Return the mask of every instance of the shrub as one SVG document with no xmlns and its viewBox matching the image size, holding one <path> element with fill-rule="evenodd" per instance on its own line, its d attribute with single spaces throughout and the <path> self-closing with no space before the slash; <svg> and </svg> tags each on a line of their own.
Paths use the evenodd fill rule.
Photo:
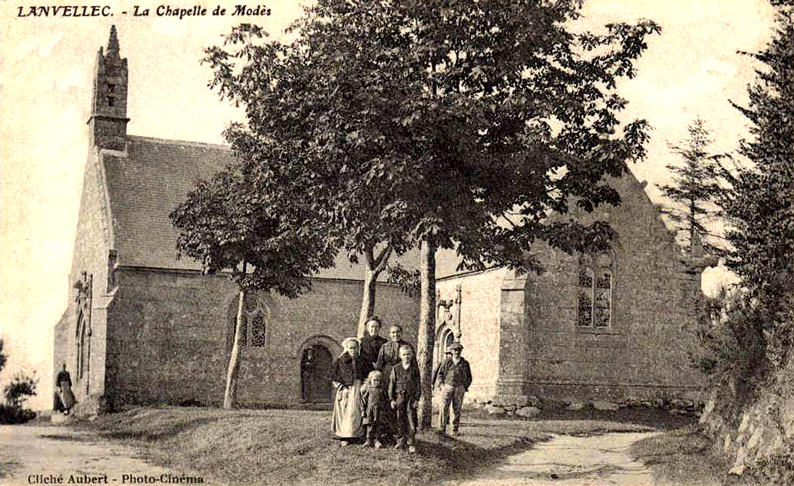
<svg viewBox="0 0 794 486">
<path fill-rule="evenodd" d="M 36 417 L 36 413 L 30 410 L 25 409 L 12 405 L 0 404 L 0 424 L 18 424 L 28 422 Z"/>
<path fill-rule="evenodd" d="M 38 383 L 38 379 L 35 375 L 31 376 L 22 371 L 18 371 L 13 377 L 10 383 L 5 386 L 3 391 L 6 402 L 10 407 L 23 408 L 24 401 L 29 397 L 37 395 L 36 387 Z"/>
</svg>

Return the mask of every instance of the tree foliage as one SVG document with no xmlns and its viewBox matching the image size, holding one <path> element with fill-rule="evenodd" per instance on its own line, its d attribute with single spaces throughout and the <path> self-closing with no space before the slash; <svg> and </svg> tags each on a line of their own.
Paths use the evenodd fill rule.
<svg viewBox="0 0 794 486">
<path fill-rule="evenodd" d="M 523 270 L 540 268 L 528 251 L 538 240 L 568 252 L 607 244 L 613 234 L 606 224 L 585 225 L 564 216 L 548 222 L 549 214 L 567 215 L 570 203 L 588 212 L 600 203 L 619 203 L 619 194 L 605 182 L 605 176 L 620 177 L 627 169 L 627 161 L 643 158 L 648 125 L 639 119 L 620 127 L 617 115 L 627 103 L 614 92 L 618 78 L 635 76 L 634 61 L 646 50 L 645 37 L 661 30 L 652 22 L 606 25 L 602 33 L 576 32 L 569 25 L 579 17 L 580 0 L 397 1 L 317 0 L 291 28 L 295 40 L 284 42 L 268 38 L 261 26 L 242 25 L 233 29 L 224 46 L 209 47 L 206 58 L 215 74 L 211 84 L 221 95 L 246 108 L 247 123 L 230 126 L 226 136 L 251 171 L 255 192 L 258 180 L 277 180 L 280 201 L 287 206 L 297 199 L 310 207 L 317 221 L 330 221 L 329 235 L 354 258 L 378 243 L 388 243 L 397 254 L 415 246 L 423 247 L 423 266 L 431 265 L 437 248 L 455 248 L 465 269 L 482 269 L 493 264 Z M 418 350 L 424 381 L 430 382 L 434 328 L 434 272 L 422 267 L 421 318 Z"/>
<path fill-rule="evenodd" d="M 771 43 L 761 53 L 751 54 L 759 63 L 756 82 L 749 88 L 749 102 L 747 106 L 737 106 L 751 124 L 751 138 L 741 142 L 740 153 L 752 163 L 736 174 L 731 192 L 724 203 L 731 228 L 726 237 L 734 248 L 727 261 L 728 266 L 739 275 L 754 315 L 756 333 L 765 341 L 769 363 L 775 366 L 784 360 L 794 344 L 794 314 L 792 304 L 794 268 L 794 2 L 788 1 L 773 2 L 778 8 L 777 27 Z"/>
<path fill-rule="evenodd" d="M 302 224 L 298 207 L 290 214 L 275 210 L 267 194 L 254 192 L 240 166 L 232 166 L 217 174 L 209 181 L 199 181 L 184 201 L 170 215 L 173 224 L 180 232 L 177 239 L 177 248 L 180 253 L 201 263 L 208 274 L 227 270 L 239 287 L 251 291 L 273 291 L 288 297 L 295 297 L 311 285 L 308 277 L 322 268 L 333 265 L 333 249 L 311 227 Z"/>
<path fill-rule="evenodd" d="M 210 181 L 199 181 L 196 187 L 170 215 L 173 224 L 179 231 L 176 245 L 180 255 L 185 255 L 201 263 L 207 274 L 226 270 L 240 289 L 239 307 L 227 377 L 224 408 L 235 407 L 238 374 L 242 348 L 242 308 L 246 292 L 276 292 L 292 299 L 310 287 L 309 276 L 322 268 L 332 266 L 335 250 L 307 220 L 300 204 L 293 204 L 289 211 L 276 207 L 267 189 L 270 180 L 260 180 L 261 193 L 252 189 L 250 178 L 241 165 L 232 165 L 214 176 Z"/>
<path fill-rule="evenodd" d="M 721 216 L 720 201 L 727 186 L 723 182 L 725 170 L 720 162 L 727 155 L 710 153 L 708 148 L 712 140 L 703 120 L 698 117 L 688 127 L 688 138 L 680 143 L 671 145 L 671 151 L 679 156 L 683 163 L 667 165 L 672 175 L 671 183 L 658 186 L 663 194 L 674 203 L 662 211 L 668 216 L 684 239 L 684 250 L 690 254 L 695 234 L 699 237 L 706 252 L 713 255 L 723 255 L 725 246 L 721 234 L 712 228 L 718 227 Z"/>
<path fill-rule="evenodd" d="M 15 374 L 10 382 L 4 387 L 3 392 L 6 403 L 12 407 L 21 409 L 25 401 L 29 397 L 35 396 L 37 392 L 36 388 L 38 383 L 38 378 L 34 375 L 29 375 L 22 371 L 20 371 Z"/>
<path fill-rule="evenodd" d="M 626 103 L 612 91 L 618 78 L 634 76 L 633 62 L 645 48 L 644 36 L 660 30 L 653 22 L 608 25 L 602 35 L 570 33 L 566 23 L 578 17 L 578 1 L 464 2 L 369 2 L 326 0 L 317 2 L 293 28 L 298 38 L 291 43 L 260 39 L 266 35 L 258 26 L 241 25 L 228 36 L 226 46 L 208 49 L 207 59 L 216 74 L 212 84 L 221 94 L 246 108 L 248 124 L 234 126 L 226 133 L 233 146 L 263 174 L 277 173 L 293 195 L 296 187 L 314 203 L 313 208 L 349 238 L 346 247 L 359 254 L 368 241 L 393 241 L 397 253 L 431 235 L 439 247 L 457 248 L 467 268 L 481 268 L 489 264 L 525 265 L 526 249 L 536 238 L 570 251 L 579 241 L 584 228 L 572 221 L 543 224 L 550 211 L 566 214 L 572 195 L 585 210 L 603 202 L 618 203 L 619 195 L 602 180 L 605 175 L 619 176 L 626 171 L 626 160 L 643 158 L 648 126 L 642 120 L 627 124 L 619 136 L 617 114 Z"/>
</svg>

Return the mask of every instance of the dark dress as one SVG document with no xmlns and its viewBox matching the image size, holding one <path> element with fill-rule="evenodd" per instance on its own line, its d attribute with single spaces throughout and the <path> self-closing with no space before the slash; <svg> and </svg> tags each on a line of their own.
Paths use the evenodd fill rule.
<svg viewBox="0 0 794 486">
<path fill-rule="evenodd" d="M 386 387 L 382 386 L 376 387 L 369 385 L 363 389 L 362 395 L 364 408 L 364 424 L 379 428 L 383 423 L 387 416 L 389 407 L 389 402 L 386 393 Z"/>
<path fill-rule="evenodd" d="M 55 409 L 58 411 L 68 411 L 75 405 L 76 401 L 75 397 L 71 389 L 72 383 L 70 375 L 68 371 L 62 370 L 56 375 L 56 385 L 57 395 L 59 400 L 55 402 Z"/>
<path fill-rule="evenodd" d="M 373 337 L 368 335 L 366 335 L 360 338 L 361 348 L 361 355 L 366 361 L 374 365 L 378 359 L 380 349 L 387 341 L 384 337 L 378 336 Z"/>
<path fill-rule="evenodd" d="M 339 439 L 353 439 L 363 437 L 365 432 L 362 420 L 364 412 L 361 393 L 361 386 L 365 381 L 367 376 L 372 369 L 371 363 L 367 363 L 360 355 L 354 359 L 345 352 L 334 364 L 331 380 L 336 388 L 333 416 L 333 429 L 335 437 Z"/>
</svg>

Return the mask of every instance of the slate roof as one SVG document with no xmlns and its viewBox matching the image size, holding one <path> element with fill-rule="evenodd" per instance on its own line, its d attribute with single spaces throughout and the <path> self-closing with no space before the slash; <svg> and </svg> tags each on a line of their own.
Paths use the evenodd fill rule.
<svg viewBox="0 0 794 486">
<path fill-rule="evenodd" d="M 168 216 L 175 207 L 182 202 L 199 179 L 208 179 L 235 159 L 229 146 L 194 142 L 176 141 L 128 135 L 127 156 L 104 152 L 102 156 L 113 224 L 115 247 L 118 251 L 119 265 L 169 269 L 198 270 L 201 266 L 189 258 L 177 259 L 176 242 L 177 232 L 173 227 Z M 343 253 L 336 258 L 336 267 L 321 271 L 317 277 L 362 280 L 364 272 L 363 264 L 351 265 Z M 459 259 L 453 250 L 440 250 L 436 256 L 436 273 L 438 278 L 457 274 Z M 622 195 L 641 194 L 644 204 L 652 205 L 641 185 L 630 172 L 626 177 L 609 181 Z M 407 268 L 419 269 L 419 251 L 414 250 L 399 258 L 400 263 Z"/>
<path fill-rule="evenodd" d="M 102 156 L 113 224 L 115 247 L 118 252 L 119 265 L 168 269 L 197 270 L 201 266 L 189 258 L 177 259 L 176 242 L 177 232 L 172 225 L 168 216 L 175 207 L 182 202 L 199 179 L 208 179 L 234 161 L 233 153 L 228 146 L 202 143 L 167 140 L 136 136 L 128 136 L 127 157 L 103 151 Z M 325 270 L 316 276 L 329 278 L 363 279 L 363 265 L 351 265 L 344 255 L 339 255 L 335 268 Z M 418 252 L 414 252 L 400 259 L 405 266 L 418 268 Z"/>
</svg>

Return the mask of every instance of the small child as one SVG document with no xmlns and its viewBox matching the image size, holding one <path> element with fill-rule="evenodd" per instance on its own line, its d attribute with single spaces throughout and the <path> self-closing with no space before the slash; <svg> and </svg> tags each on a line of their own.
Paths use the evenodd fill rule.
<svg viewBox="0 0 794 486">
<path fill-rule="evenodd" d="M 415 453 L 416 412 L 421 392 L 421 384 L 419 371 L 414 358 L 413 350 L 410 345 L 404 344 L 399 349 L 400 363 L 395 364 L 391 370 L 388 389 L 388 395 L 391 407 L 396 412 L 395 423 L 397 442 L 396 448 L 402 449 L 407 444 L 409 453 Z"/>
<path fill-rule="evenodd" d="M 372 447 L 374 442 L 375 449 L 379 449 L 383 446 L 380 440 L 383 434 L 383 431 L 387 404 L 387 400 L 385 387 L 381 387 L 383 380 L 383 374 L 379 371 L 371 371 L 368 376 L 366 386 L 362 391 L 362 409 L 363 423 L 366 428 L 366 438 L 365 447 Z"/>
</svg>

